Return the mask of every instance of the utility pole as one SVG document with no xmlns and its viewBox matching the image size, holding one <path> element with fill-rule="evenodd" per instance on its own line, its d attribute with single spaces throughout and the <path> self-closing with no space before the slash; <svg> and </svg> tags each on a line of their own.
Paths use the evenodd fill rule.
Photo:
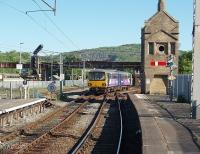
<svg viewBox="0 0 200 154">
<path fill-rule="evenodd" d="M 20 65 L 22 65 L 22 61 L 21 52 L 21 45 L 25 43 L 20 43 L 20 63 L 19 61 Z M 20 69 L 20 75 L 21 73 L 22 66 Z"/>
<path fill-rule="evenodd" d="M 63 92 L 63 79 L 64 81 L 63 76 L 63 62 L 62 53 L 60 53 L 60 94 L 64 93 Z"/>
<path fill-rule="evenodd" d="M 53 53 L 51 56 L 51 81 L 53 81 Z"/>
<path fill-rule="evenodd" d="M 192 99 L 192 117 L 196 119 L 200 119 L 200 97 L 199 93 L 200 77 L 200 68 L 199 70 L 200 63 L 199 58 L 200 60 L 200 0 L 194 0 L 194 13 L 193 33 L 193 66 L 192 83 L 192 95 L 191 93 Z"/>
</svg>

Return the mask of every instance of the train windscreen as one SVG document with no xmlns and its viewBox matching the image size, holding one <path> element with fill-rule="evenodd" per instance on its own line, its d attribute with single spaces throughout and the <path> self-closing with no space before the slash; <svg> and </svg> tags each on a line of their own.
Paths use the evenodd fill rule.
<svg viewBox="0 0 200 154">
<path fill-rule="evenodd" d="M 93 80 L 105 80 L 105 73 L 103 72 L 89 72 L 89 74 L 88 78 L 90 81 Z"/>
</svg>

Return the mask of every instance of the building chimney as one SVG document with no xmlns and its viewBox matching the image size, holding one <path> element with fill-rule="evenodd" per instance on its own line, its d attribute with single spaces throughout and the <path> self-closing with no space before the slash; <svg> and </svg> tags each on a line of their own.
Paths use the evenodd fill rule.
<svg viewBox="0 0 200 154">
<path fill-rule="evenodd" d="M 164 11 L 165 9 L 165 0 L 159 0 L 158 5 L 158 11 Z"/>
</svg>

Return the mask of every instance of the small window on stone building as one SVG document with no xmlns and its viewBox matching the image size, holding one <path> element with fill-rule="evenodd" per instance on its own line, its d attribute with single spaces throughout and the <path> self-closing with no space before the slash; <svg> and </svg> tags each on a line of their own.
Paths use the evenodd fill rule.
<svg viewBox="0 0 200 154">
<path fill-rule="evenodd" d="M 154 55 L 154 43 L 153 42 L 149 42 L 149 54 Z"/>
<path fill-rule="evenodd" d="M 165 47 L 162 45 L 159 46 L 159 51 L 162 52 L 166 51 L 165 50 Z"/>
<path fill-rule="evenodd" d="M 176 44 L 173 42 L 170 43 L 171 49 L 171 54 L 174 54 L 175 55 L 176 48 Z"/>
<path fill-rule="evenodd" d="M 163 54 L 169 55 L 168 54 L 168 48 L 166 43 L 157 43 L 157 49 L 158 53 L 162 55 Z"/>
</svg>

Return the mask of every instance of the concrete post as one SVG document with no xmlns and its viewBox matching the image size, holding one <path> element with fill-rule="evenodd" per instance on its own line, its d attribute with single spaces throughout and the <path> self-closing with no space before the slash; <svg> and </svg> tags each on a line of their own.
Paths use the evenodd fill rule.
<svg viewBox="0 0 200 154">
<path fill-rule="evenodd" d="M 193 72 L 192 95 L 192 102 L 193 102 L 192 106 L 196 105 L 195 106 L 195 107 L 192 114 L 194 119 L 200 119 L 200 97 L 199 93 L 200 77 L 200 68 L 199 70 L 200 63 L 199 58 L 200 60 L 200 0 L 195 0 L 194 6 L 195 4 L 194 15 L 194 19 L 193 43 Z"/>
<path fill-rule="evenodd" d="M 20 87 L 20 96 L 21 100 L 22 98 L 23 93 L 22 95 L 23 92 L 22 87 Z"/>
<path fill-rule="evenodd" d="M 24 92 L 25 90 L 24 98 L 26 101 L 27 97 L 27 86 L 24 86 Z"/>
<path fill-rule="evenodd" d="M 10 98 L 12 101 L 12 82 L 10 82 Z"/>
<path fill-rule="evenodd" d="M 71 77 L 72 81 L 72 86 L 74 86 L 74 76 L 73 67 L 72 69 L 71 72 L 72 70 L 71 74 L 72 78 Z"/>
<path fill-rule="evenodd" d="M 31 88 L 27 87 L 27 91 L 28 97 L 27 95 L 28 99 L 30 99 L 30 95 L 29 91 L 30 93 L 30 89 Z"/>
</svg>

